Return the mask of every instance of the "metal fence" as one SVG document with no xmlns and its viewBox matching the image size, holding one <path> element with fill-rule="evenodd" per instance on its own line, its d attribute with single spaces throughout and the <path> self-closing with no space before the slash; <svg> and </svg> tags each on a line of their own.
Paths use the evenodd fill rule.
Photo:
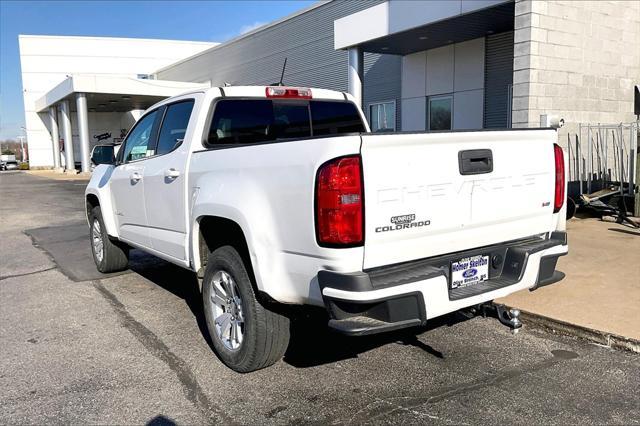
<svg viewBox="0 0 640 426">
<path fill-rule="evenodd" d="M 632 195 L 634 190 L 636 161 L 636 152 L 638 144 L 638 123 L 608 125 L 604 124 L 580 124 L 577 133 L 568 133 L 568 146 L 569 168 L 568 179 L 571 184 L 574 195 L 588 194 L 612 185 L 619 186 L 620 194 Z"/>
</svg>

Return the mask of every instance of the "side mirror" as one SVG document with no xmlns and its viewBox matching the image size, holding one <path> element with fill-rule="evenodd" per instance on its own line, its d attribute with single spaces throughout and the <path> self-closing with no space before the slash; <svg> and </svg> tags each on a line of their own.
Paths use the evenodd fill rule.
<svg viewBox="0 0 640 426">
<path fill-rule="evenodd" d="M 98 145 L 93 148 L 91 155 L 91 162 L 96 165 L 105 164 L 115 164 L 115 151 L 113 145 Z"/>
</svg>

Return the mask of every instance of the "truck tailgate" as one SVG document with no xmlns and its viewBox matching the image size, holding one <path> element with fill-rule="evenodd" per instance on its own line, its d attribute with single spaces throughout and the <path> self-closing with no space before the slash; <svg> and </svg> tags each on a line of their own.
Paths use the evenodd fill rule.
<svg viewBox="0 0 640 426">
<path fill-rule="evenodd" d="M 499 131 L 363 135 L 361 149 L 364 187 L 365 223 L 364 269 L 371 268 L 424 258 L 513 240 L 547 232 L 553 229 L 553 214 L 555 171 L 553 143 L 558 139 L 554 130 L 515 130 Z"/>
</svg>

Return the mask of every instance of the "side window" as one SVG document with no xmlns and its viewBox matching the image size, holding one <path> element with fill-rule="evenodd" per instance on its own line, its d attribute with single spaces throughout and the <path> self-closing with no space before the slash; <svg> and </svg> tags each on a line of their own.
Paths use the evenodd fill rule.
<svg viewBox="0 0 640 426">
<path fill-rule="evenodd" d="M 169 105 L 166 110 L 160 130 L 156 152 L 156 154 L 161 155 L 169 152 L 173 150 L 183 142 L 189 121 L 194 105 L 194 100 L 189 100 Z"/>
<path fill-rule="evenodd" d="M 124 143 L 124 151 L 122 157 L 121 157 L 124 163 L 141 159 L 149 156 L 154 155 L 152 139 L 154 125 L 158 111 L 157 109 L 141 118 L 130 133 Z"/>
</svg>

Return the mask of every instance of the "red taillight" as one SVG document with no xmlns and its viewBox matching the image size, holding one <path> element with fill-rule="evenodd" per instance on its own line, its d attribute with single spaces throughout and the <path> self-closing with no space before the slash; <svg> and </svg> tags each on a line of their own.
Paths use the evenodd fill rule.
<svg viewBox="0 0 640 426">
<path fill-rule="evenodd" d="M 316 184 L 316 225 L 318 244 L 325 246 L 354 246 L 363 244 L 363 189 L 361 175 L 361 161 L 360 156 L 349 156 L 335 159 L 326 163 L 319 169 Z"/>
<path fill-rule="evenodd" d="M 564 160 L 564 156 L 562 148 L 558 144 L 554 144 L 555 168 L 555 186 L 554 209 L 554 213 L 558 213 L 563 206 L 565 197 L 565 181 Z"/>
<path fill-rule="evenodd" d="M 266 87 L 266 98 L 285 98 L 308 99 L 312 98 L 311 90 L 308 88 L 288 87 L 276 86 Z"/>
</svg>

